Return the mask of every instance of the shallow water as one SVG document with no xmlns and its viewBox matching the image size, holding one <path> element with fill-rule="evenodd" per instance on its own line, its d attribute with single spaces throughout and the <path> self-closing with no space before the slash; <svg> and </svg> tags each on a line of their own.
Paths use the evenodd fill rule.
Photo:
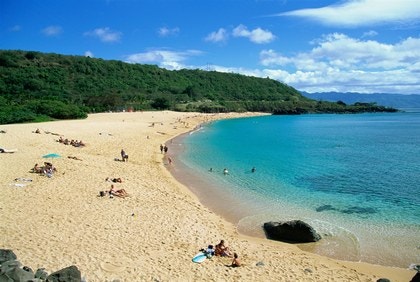
<svg viewBox="0 0 420 282">
<path fill-rule="evenodd" d="M 177 164 L 173 171 L 174 175 L 193 190 L 203 202 L 236 224 L 240 232 L 259 237 L 265 236 L 260 225 L 267 221 L 301 219 L 311 224 L 325 238 L 318 243 L 299 245 L 303 249 L 340 259 L 369 262 L 378 264 L 405 267 L 412 263 L 420 262 L 420 170 L 420 113 L 395 113 L 391 114 L 273 116 L 225 120 L 207 124 L 185 136 L 174 140 L 171 149 L 177 151 Z M 221 173 L 225 167 L 229 170 L 228 176 Z M 252 167 L 256 168 L 256 172 L 251 172 Z"/>
</svg>

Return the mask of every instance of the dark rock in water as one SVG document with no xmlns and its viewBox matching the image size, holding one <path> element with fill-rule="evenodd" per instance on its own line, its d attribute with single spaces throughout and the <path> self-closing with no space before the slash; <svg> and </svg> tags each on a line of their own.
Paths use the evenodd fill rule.
<svg viewBox="0 0 420 282">
<path fill-rule="evenodd" d="M 4 262 L 12 260 L 16 260 L 17 258 L 17 257 L 12 250 L 6 249 L 0 249 L 0 265 Z"/>
<path fill-rule="evenodd" d="M 374 208 L 368 208 L 353 206 L 355 207 L 350 207 L 346 209 L 340 211 L 343 213 L 348 214 L 354 214 L 352 213 L 361 214 L 373 214 L 377 212 Z"/>
<path fill-rule="evenodd" d="M 81 273 L 76 266 L 72 265 L 73 266 L 70 266 L 60 270 L 53 273 L 48 276 L 46 281 L 51 282 L 81 282 Z"/>
<path fill-rule="evenodd" d="M 282 222 L 268 222 L 264 223 L 264 230 L 266 234 L 267 238 L 280 241 L 298 243 L 316 242 L 320 240 L 321 236 L 308 224 L 300 220 L 292 220 L 294 221 Z"/>
<path fill-rule="evenodd" d="M 420 272 L 417 272 L 414 277 L 409 281 L 411 282 L 420 282 Z"/>
<path fill-rule="evenodd" d="M 376 281 L 377 282 L 391 282 L 389 279 L 385 278 L 381 278 Z"/>
<path fill-rule="evenodd" d="M 327 211 L 332 210 L 336 210 L 333 206 L 329 205 L 324 205 L 320 206 L 317 208 L 316 209 L 317 212 Z"/>
</svg>

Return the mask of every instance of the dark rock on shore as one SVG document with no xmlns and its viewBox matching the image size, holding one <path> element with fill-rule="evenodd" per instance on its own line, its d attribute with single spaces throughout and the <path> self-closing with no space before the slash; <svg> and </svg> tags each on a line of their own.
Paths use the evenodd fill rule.
<svg viewBox="0 0 420 282">
<path fill-rule="evenodd" d="M 12 250 L 4 249 L 0 249 L 0 281 L 15 282 L 27 281 L 40 282 L 46 281 L 47 282 L 82 282 L 81 274 L 77 267 L 73 265 L 65 268 L 61 270 L 55 272 L 50 275 L 43 269 L 45 268 L 40 268 L 34 273 L 32 269 L 27 266 L 22 266 L 20 262 L 16 260 L 17 257 Z"/>
<path fill-rule="evenodd" d="M 316 242 L 320 240 L 321 236 L 308 224 L 300 220 L 291 220 L 293 221 L 281 222 L 268 222 L 264 223 L 263 227 L 266 234 L 267 238 L 274 240 L 292 243 L 299 243 Z"/>
</svg>

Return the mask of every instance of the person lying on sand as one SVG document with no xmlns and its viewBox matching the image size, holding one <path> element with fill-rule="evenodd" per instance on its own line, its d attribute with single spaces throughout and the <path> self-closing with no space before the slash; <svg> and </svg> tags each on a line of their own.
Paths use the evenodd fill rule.
<svg viewBox="0 0 420 282">
<path fill-rule="evenodd" d="M 37 162 L 31 170 L 32 172 L 37 173 L 42 173 L 43 171 L 43 167 L 39 167 L 38 163 Z"/>
<path fill-rule="evenodd" d="M 68 156 L 69 159 L 79 160 L 81 161 L 83 160 L 75 156 Z"/>
<path fill-rule="evenodd" d="M 113 186 L 115 185 L 111 185 L 111 190 L 110 188 L 109 193 L 111 196 L 115 196 L 119 197 L 124 198 L 128 196 L 128 193 L 124 190 L 126 189 L 118 189 L 118 190 Z"/>
<path fill-rule="evenodd" d="M 112 178 L 108 177 L 107 176 L 106 181 L 111 182 L 118 183 L 122 183 L 122 181 L 123 183 L 122 178 Z"/>
</svg>

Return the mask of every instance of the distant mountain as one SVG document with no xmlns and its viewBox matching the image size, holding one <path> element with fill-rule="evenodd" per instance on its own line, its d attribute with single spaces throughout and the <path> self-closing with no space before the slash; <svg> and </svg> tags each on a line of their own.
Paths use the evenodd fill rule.
<svg viewBox="0 0 420 282">
<path fill-rule="evenodd" d="M 316 100 L 329 101 L 334 102 L 341 101 L 347 104 L 352 104 L 356 102 L 360 102 L 369 103 L 375 102 L 379 105 L 396 108 L 402 110 L 406 110 L 415 109 L 420 110 L 420 95 L 413 94 L 409 95 L 395 94 L 377 93 L 373 94 L 351 93 L 328 92 L 318 93 L 313 93 L 301 92 L 301 94 L 309 98 Z"/>
</svg>

